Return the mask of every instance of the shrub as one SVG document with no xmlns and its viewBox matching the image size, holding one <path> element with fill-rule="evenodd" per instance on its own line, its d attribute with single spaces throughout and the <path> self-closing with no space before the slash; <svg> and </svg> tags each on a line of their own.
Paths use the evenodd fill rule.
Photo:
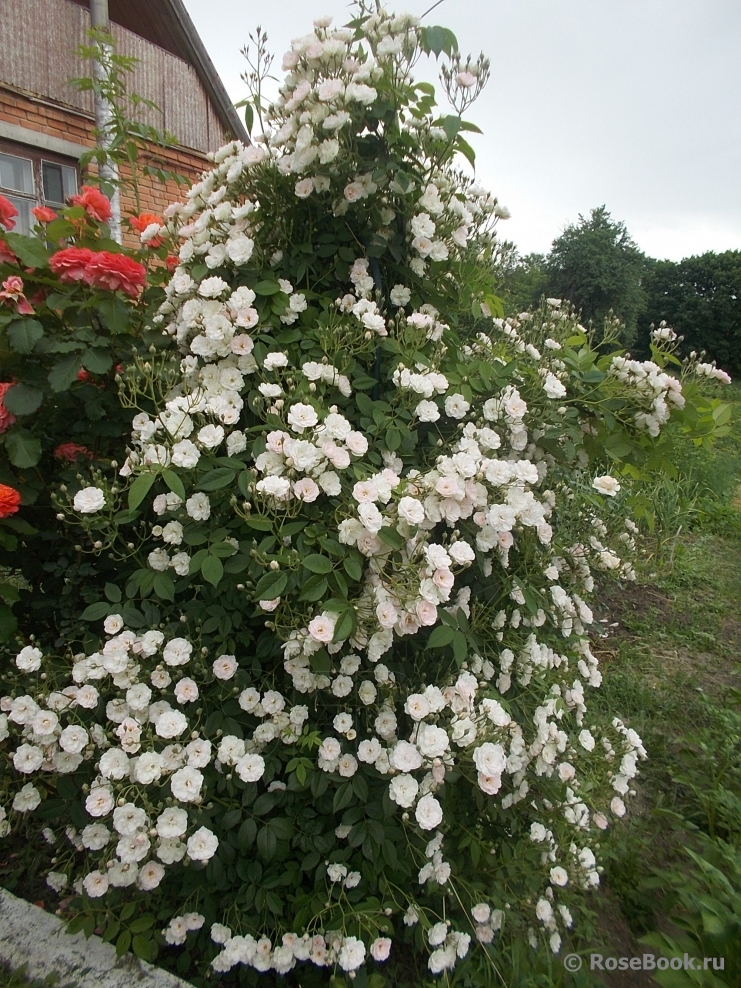
<svg viewBox="0 0 741 988">
<path fill-rule="evenodd" d="M 28 636 L 13 655 L 0 717 L 8 822 L 32 813 L 54 840 L 53 884 L 74 889 L 75 925 L 150 958 L 163 946 L 183 946 L 177 969 L 241 970 L 245 983 L 307 963 L 301 978 L 322 984 L 331 970 L 382 983 L 374 967 L 391 958 L 397 984 L 410 973 L 414 984 L 460 966 L 471 984 L 494 984 L 499 958 L 530 945 L 558 953 L 587 890 L 600 882 L 595 846 L 612 815 L 622 816 L 644 747 L 625 724 L 590 717 L 585 697 L 602 679 L 586 636 L 593 568 L 631 578 L 632 523 L 621 507 L 621 483 L 601 467 L 606 456 L 635 472 L 649 467 L 661 429 L 672 417 L 690 436 L 712 434 L 721 406 L 663 370 L 674 360 L 667 339 L 657 339 L 651 364 L 596 351 L 570 308 L 552 301 L 527 318 L 490 321 L 488 332 L 462 343 L 458 321 L 486 313 L 498 202 L 453 167 L 455 153 L 472 156 L 462 115 L 488 76 L 488 62 L 462 62 L 449 32 L 360 7 L 352 26 L 333 31 L 323 20 L 284 57 L 287 76 L 261 144 L 224 146 L 201 182 L 166 213 L 169 234 L 181 236 L 179 260 L 155 319 L 170 347 L 132 360 L 121 375 L 122 406 L 137 412 L 118 478 L 96 462 L 56 494 L 57 509 L 93 558 L 109 559 L 111 578 L 87 608 L 61 645 Z M 456 113 L 437 117 L 432 86 L 413 83 L 409 69 L 422 53 L 446 51 L 442 82 Z"/>
</svg>

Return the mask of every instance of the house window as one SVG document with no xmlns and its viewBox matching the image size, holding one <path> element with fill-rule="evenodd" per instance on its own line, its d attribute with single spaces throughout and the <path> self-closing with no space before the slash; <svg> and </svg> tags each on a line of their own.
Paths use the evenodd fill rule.
<svg viewBox="0 0 741 988">
<path fill-rule="evenodd" d="M 51 153 L 2 142 L 0 146 L 0 192 L 17 208 L 16 233 L 31 234 L 35 221 L 31 211 L 36 205 L 44 205 L 57 209 L 65 205 L 65 200 L 78 191 L 77 164 Z"/>
</svg>

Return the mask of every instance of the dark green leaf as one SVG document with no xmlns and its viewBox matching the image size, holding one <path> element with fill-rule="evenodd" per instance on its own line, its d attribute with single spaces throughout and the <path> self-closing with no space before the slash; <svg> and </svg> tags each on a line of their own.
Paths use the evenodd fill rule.
<svg viewBox="0 0 741 988">
<path fill-rule="evenodd" d="M 267 280 L 263 280 L 253 286 L 253 290 L 257 295 L 264 296 L 269 296 L 279 293 L 281 290 L 280 286 L 277 281 Z"/>
<path fill-rule="evenodd" d="M 333 568 L 333 564 L 328 558 L 319 554 L 310 554 L 301 561 L 303 567 L 316 574 L 328 574 Z"/>
<path fill-rule="evenodd" d="M 114 334 L 122 333 L 127 329 L 130 319 L 130 310 L 128 305 L 121 299 L 112 294 L 111 297 L 103 300 L 98 307 L 98 311 L 103 322 L 110 332 Z"/>
<path fill-rule="evenodd" d="M 174 584 L 172 576 L 168 573 L 164 572 L 160 572 L 155 575 L 153 585 L 153 589 L 158 598 L 163 600 L 174 601 Z"/>
<path fill-rule="evenodd" d="M 7 328 L 8 339 L 12 349 L 21 354 L 27 354 L 31 352 L 36 344 L 44 335 L 43 325 L 37 320 L 32 318 L 23 318 L 10 323 Z"/>
<path fill-rule="evenodd" d="M 268 572 L 258 581 L 253 595 L 253 599 L 258 600 L 272 600 L 281 595 L 286 586 L 288 578 L 288 573 L 278 570 Z"/>
<path fill-rule="evenodd" d="M 92 604 L 85 608 L 81 615 L 81 619 L 87 621 L 96 621 L 108 615 L 111 609 L 110 603 L 103 601 Z"/>
<path fill-rule="evenodd" d="M 94 348 L 88 348 L 82 355 L 82 363 L 85 368 L 92 373 L 97 374 L 104 374 L 108 372 L 112 366 L 113 360 L 109 351 L 103 348 L 96 347 Z"/>
<path fill-rule="evenodd" d="M 235 473 L 231 468 L 220 467 L 206 473 L 201 479 L 197 487 L 198 490 L 206 492 L 216 491 L 234 483 L 235 479 Z"/>
<path fill-rule="evenodd" d="M 348 608 L 339 615 L 334 628 L 333 641 L 344 641 L 351 637 L 356 627 L 356 617 L 354 609 Z"/>
<path fill-rule="evenodd" d="M 151 938 L 138 934 L 133 937 L 132 944 L 133 951 L 136 956 L 146 961 L 151 961 L 156 957 L 157 951 L 156 947 Z"/>
<path fill-rule="evenodd" d="M 108 600 L 113 603 L 119 603 L 123 597 L 119 587 L 111 583 L 106 583 L 104 590 L 105 595 Z"/>
<path fill-rule="evenodd" d="M 3 401 L 8 411 L 17 416 L 22 416 L 31 414 L 37 410 L 43 399 L 43 391 L 22 383 L 17 383 L 6 391 Z"/>
<path fill-rule="evenodd" d="M 10 461 L 13 465 L 23 469 L 35 466 L 41 458 L 41 445 L 39 440 L 26 430 L 18 429 L 9 433 L 6 442 L 6 447 Z"/>
<path fill-rule="evenodd" d="M 49 253 L 42 240 L 35 236 L 31 237 L 9 232 L 3 234 L 8 244 L 23 264 L 31 268 L 44 267 L 48 264 Z"/>
<path fill-rule="evenodd" d="M 260 856 L 265 860 L 271 860 L 275 853 L 277 845 L 277 839 L 270 827 L 266 825 L 259 830 L 257 837 L 257 846 Z"/>
<path fill-rule="evenodd" d="M 209 554 L 203 561 L 201 567 L 201 571 L 204 579 L 215 587 L 219 584 L 224 572 L 222 561 L 217 557 Z"/>
<path fill-rule="evenodd" d="M 63 358 L 55 364 L 49 373 L 48 378 L 51 387 L 54 392 L 59 392 L 67 389 L 73 384 L 82 365 L 79 354 L 72 353 Z"/>
<path fill-rule="evenodd" d="M 440 625 L 433 630 L 428 641 L 428 647 L 433 648 L 443 647 L 450 644 L 453 640 L 455 633 L 453 629 L 446 625 Z"/>
<path fill-rule="evenodd" d="M 139 475 L 134 481 L 129 490 L 128 495 L 128 505 L 131 510 L 135 510 L 142 502 L 149 492 L 157 477 L 155 473 L 145 473 Z"/>
<path fill-rule="evenodd" d="M 170 490 L 184 501 L 186 498 L 185 489 L 181 479 L 175 471 L 169 468 L 167 468 L 162 471 L 162 477 Z"/>
<path fill-rule="evenodd" d="M 352 580 L 358 581 L 362 579 L 363 568 L 361 560 L 358 555 L 354 554 L 345 558 L 343 562 L 343 567 Z"/>
</svg>

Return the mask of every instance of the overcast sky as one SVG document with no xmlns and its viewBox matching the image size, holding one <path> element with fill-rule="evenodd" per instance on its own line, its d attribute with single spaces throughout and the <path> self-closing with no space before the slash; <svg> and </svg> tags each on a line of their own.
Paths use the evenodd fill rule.
<svg viewBox="0 0 741 988">
<path fill-rule="evenodd" d="M 492 80 L 468 114 L 486 133 L 474 139 L 478 176 L 510 209 L 513 217 L 502 226 L 500 235 L 514 241 L 522 253 L 545 252 L 564 227 L 603 202 L 614 218 L 624 221 L 637 244 L 651 256 L 675 259 L 709 250 L 741 249 L 741 2 L 737 0 L 445 0 L 424 22 L 447 25 L 456 33 L 462 53 L 477 55 L 482 48 L 492 60 Z M 311 32 L 313 17 L 332 13 L 336 25 L 347 22 L 349 6 L 344 0 L 185 0 L 186 6 L 233 100 L 247 95 L 240 76 L 245 64 L 239 50 L 258 24 L 267 31 L 278 69 L 292 38 Z M 389 9 L 422 14 L 434 0 L 390 0 Z"/>
</svg>

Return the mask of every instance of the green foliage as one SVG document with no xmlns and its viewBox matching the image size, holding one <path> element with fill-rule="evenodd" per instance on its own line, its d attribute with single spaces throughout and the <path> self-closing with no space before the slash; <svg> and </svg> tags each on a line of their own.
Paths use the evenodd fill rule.
<svg viewBox="0 0 741 988">
<path fill-rule="evenodd" d="M 604 205 L 593 209 L 588 217 L 580 216 L 578 224 L 567 227 L 553 243 L 546 265 L 547 278 L 546 289 L 549 295 L 568 300 L 581 311 L 582 320 L 593 324 L 599 330 L 606 317 L 613 315 L 623 322 L 622 341 L 629 345 L 636 337 L 638 319 L 645 306 L 645 293 L 642 283 L 646 259 L 629 235 L 624 223 L 613 220 Z"/>
<path fill-rule="evenodd" d="M 712 252 L 687 258 L 679 262 L 656 261 L 648 269 L 645 278 L 646 305 L 640 321 L 641 342 L 647 338 L 649 325 L 665 321 L 684 337 L 684 351 L 704 351 L 723 368 L 733 374 L 741 373 L 741 251 Z"/>
</svg>

